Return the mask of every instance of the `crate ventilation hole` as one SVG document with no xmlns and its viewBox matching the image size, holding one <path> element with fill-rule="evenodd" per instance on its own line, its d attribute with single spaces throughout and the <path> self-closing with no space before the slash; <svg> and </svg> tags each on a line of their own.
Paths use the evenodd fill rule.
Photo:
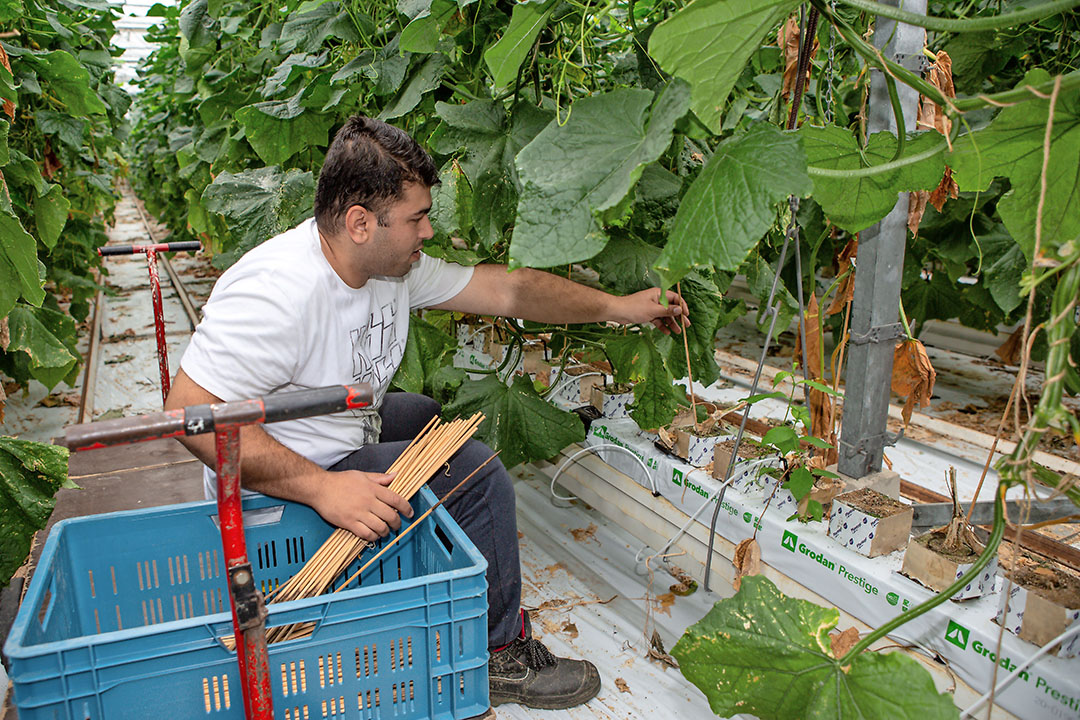
<svg viewBox="0 0 1080 720">
<path fill-rule="evenodd" d="M 228 676 L 224 675 L 204 677 L 202 681 L 205 709 L 207 713 L 231 709 L 231 699 Z"/>
</svg>

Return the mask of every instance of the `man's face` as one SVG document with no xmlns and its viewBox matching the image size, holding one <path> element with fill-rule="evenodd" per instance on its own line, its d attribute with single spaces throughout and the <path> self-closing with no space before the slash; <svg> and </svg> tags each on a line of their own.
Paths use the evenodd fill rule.
<svg viewBox="0 0 1080 720">
<path fill-rule="evenodd" d="M 371 246 L 372 276 L 403 277 L 419 259 L 424 241 L 433 238 L 433 231 L 428 215 L 432 204 L 430 189 L 419 183 L 405 183 L 403 197 L 389 207 L 385 214 L 386 226 L 376 226 Z"/>
</svg>

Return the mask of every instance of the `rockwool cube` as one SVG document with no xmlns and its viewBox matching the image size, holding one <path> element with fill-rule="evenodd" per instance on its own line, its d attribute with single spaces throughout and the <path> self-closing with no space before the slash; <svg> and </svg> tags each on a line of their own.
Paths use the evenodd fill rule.
<svg viewBox="0 0 1080 720">
<path fill-rule="evenodd" d="M 913 519 L 913 508 L 898 502 L 874 490 L 866 488 L 837 496 L 833 501 L 829 524 L 829 534 L 833 539 L 849 549 L 868 557 L 872 557 L 892 552 L 904 546 L 908 539 Z"/>
</svg>

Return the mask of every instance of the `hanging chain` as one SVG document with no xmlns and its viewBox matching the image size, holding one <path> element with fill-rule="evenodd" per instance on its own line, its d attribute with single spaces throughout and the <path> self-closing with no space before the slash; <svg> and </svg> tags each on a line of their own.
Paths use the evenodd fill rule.
<svg viewBox="0 0 1080 720">
<path fill-rule="evenodd" d="M 829 29 L 828 56 L 826 74 L 826 83 L 824 91 L 824 119 L 826 125 L 831 124 L 833 120 L 833 86 L 835 74 L 835 49 L 836 43 L 834 26 L 830 23 Z M 836 0 L 830 0 L 830 17 L 836 17 Z"/>
</svg>

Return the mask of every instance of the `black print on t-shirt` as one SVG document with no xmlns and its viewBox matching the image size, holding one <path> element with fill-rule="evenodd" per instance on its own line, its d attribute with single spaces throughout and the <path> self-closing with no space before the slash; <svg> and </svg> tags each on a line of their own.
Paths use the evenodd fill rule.
<svg viewBox="0 0 1080 720">
<path fill-rule="evenodd" d="M 364 326 L 350 331 L 350 337 L 352 348 L 352 372 L 354 382 L 370 382 L 377 394 L 391 379 L 403 357 L 405 343 L 398 339 L 394 319 L 393 303 L 386 303 L 370 313 Z"/>
</svg>

